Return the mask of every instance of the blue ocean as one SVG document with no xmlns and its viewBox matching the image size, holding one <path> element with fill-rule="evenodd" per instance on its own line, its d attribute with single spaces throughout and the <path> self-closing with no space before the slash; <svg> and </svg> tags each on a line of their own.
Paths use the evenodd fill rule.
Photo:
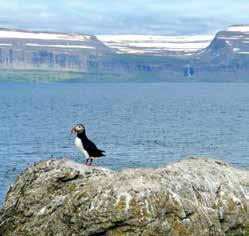
<svg viewBox="0 0 249 236">
<path fill-rule="evenodd" d="M 198 157 L 209 157 L 223 160 L 236 166 L 243 167 L 249 167 L 249 83 L 110 83 L 48 83 L 0 82 L 0 201 L 1 203 L 9 186 L 22 171 L 29 165 L 35 162 L 52 158 L 62 158 L 66 157 L 83 164 L 83 158 L 74 147 L 74 137 L 70 132 L 70 128 L 78 122 L 85 124 L 88 137 L 96 143 L 98 147 L 106 151 L 107 156 L 95 161 L 93 165 L 116 169 L 135 167 L 156 167 L 171 162 L 193 156 Z"/>
</svg>

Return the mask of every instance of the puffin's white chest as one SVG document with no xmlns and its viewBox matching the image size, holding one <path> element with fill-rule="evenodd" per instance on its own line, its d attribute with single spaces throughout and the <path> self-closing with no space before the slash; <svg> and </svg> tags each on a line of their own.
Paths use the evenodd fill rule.
<svg viewBox="0 0 249 236">
<path fill-rule="evenodd" d="M 88 153 L 84 148 L 82 144 L 82 142 L 80 138 L 76 137 L 75 141 L 75 145 L 80 152 L 88 159 L 89 158 L 89 154 Z"/>
</svg>

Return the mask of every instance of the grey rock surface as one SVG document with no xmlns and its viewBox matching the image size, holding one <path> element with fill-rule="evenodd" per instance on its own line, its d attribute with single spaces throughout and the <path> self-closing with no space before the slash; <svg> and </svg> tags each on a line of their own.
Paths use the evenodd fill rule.
<svg viewBox="0 0 249 236">
<path fill-rule="evenodd" d="M 88 167 L 78 164 L 66 159 L 45 161 L 32 165 L 20 175 L 8 191 L 4 205 L 0 212 L 0 235 L 6 236 L 13 235 L 95 235 L 194 235 L 198 236 L 207 235 L 249 235 L 249 170 L 234 168 L 220 161 L 198 158 L 189 159 L 166 165 L 156 169 L 127 169 L 119 171 L 113 171 L 98 167 Z"/>
</svg>

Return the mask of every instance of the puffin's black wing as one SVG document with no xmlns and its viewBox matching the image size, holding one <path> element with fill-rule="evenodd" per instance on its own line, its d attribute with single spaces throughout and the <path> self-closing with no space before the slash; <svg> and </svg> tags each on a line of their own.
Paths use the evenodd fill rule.
<svg viewBox="0 0 249 236">
<path fill-rule="evenodd" d="M 97 157 L 106 156 L 102 153 L 106 152 L 102 150 L 97 148 L 97 147 L 91 140 L 87 139 L 85 140 L 84 140 L 83 144 L 84 148 L 88 153 L 90 156 L 91 157 Z"/>
</svg>

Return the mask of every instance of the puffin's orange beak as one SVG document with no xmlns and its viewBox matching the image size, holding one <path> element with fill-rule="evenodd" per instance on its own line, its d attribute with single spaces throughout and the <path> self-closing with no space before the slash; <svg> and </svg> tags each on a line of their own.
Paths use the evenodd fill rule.
<svg viewBox="0 0 249 236">
<path fill-rule="evenodd" d="M 76 132 L 76 130 L 74 126 L 71 130 L 71 134 L 72 133 Z"/>
</svg>

